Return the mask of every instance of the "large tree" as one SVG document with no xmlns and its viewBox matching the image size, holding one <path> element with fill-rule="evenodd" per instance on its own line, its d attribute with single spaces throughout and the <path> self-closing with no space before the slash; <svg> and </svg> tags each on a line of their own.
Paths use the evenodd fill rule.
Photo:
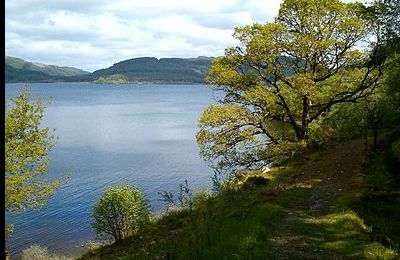
<svg viewBox="0 0 400 260">
<path fill-rule="evenodd" d="M 218 168 L 256 167 L 276 159 L 280 153 L 300 149 L 308 144 L 312 130 L 316 129 L 322 117 L 334 107 L 346 102 L 355 102 L 371 94 L 382 74 L 382 60 L 378 58 L 379 45 L 371 43 L 362 50 L 365 39 L 370 39 L 368 32 L 370 28 L 366 19 L 362 19 L 360 4 L 345 4 L 338 0 L 284 0 L 274 23 L 256 24 L 235 29 L 234 37 L 240 41 L 240 45 L 226 49 L 224 56 L 216 59 L 209 73 L 208 79 L 212 88 L 221 91 L 222 97 L 217 105 L 210 105 L 202 114 L 199 122 L 200 130 L 196 137 L 201 149 L 201 155 L 207 160 L 214 162 Z"/>
</svg>

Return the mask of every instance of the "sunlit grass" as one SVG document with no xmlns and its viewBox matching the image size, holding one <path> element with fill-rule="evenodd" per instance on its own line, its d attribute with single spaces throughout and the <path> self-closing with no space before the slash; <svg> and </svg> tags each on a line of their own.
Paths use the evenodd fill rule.
<svg viewBox="0 0 400 260">
<path fill-rule="evenodd" d="M 317 194 L 320 200 L 330 199 L 326 190 L 316 189 L 323 181 L 321 174 L 308 178 L 302 178 L 306 167 L 303 162 L 298 166 L 294 165 L 283 168 L 274 168 L 264 173 L 255 171 L 240 177 L 233 187 L 216 195 L 202 194 L 202 199 L 198 201 L 193 211 L 186 210 L 172 211 L 165 215 L 153 218 L 152 224 L 134 237 L 111 246 L 94 250 L 81 258 L 84 259 L 281 259 L 398 259 L 397 250 L 375 240 L 374 227 L 352 207 L 362 202 L 367 182 L 361 171 L 352 175 L 350 181 L 352 188 L 340 193 L 322 210 L 310 211 L 310 204 L 313 194 Z M 393 205 L 385 213 L 393 212 Z M 396 222 L 386 224 L 391 228 Z M 378 208 L 376 204 L 374 210 Z"/>
</svg>

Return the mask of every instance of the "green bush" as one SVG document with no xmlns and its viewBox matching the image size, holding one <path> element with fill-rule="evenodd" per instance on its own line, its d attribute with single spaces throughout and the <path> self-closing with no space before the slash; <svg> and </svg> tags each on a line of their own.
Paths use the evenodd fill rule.
<svg viewBox="0 0 400 260">
<path fill-rule="evenodd" d="M 135 234 L 145 223 L 149 221 L 149 212 L 147 206 L 147 202 L 145 198 L 145 194 L 137 188 L 127 185 L 122 185 L 118 186 L 112 187 L 105 191 L 99 201 L 94 207 L 92 214 L 94 221 L 92 225 L 96 233 L 101 234 L 105 233 L 112 236 L 117 241 L 126 238 Z"/>
<path fill-rule="evenodd" d="M 49 253 L 47 248 L 36 245 L 33 245 L 23 250 L 18 258 L 20 260 L 70 260 L 71 258 L 65 256 L 61 256 Z"/>
<path fill-rule="evenodd" d="M 207 204 L 210 200 L 212 198 L 212 194 L 208 191 L 204 189 L 200 189 L 196 191 L 193 196 L 193 207 L 196 209 L 207 206 Z"/>
<path fill-rule="evenodd" d="M 272 162 L 276 165 L 280 165 L 284 164 L 297 156 L 301 155 L 304 151 L 306 147 L 306 142 L 304 141 L 293 142 L 289 141 L 282 141 L 281 143 L 273 146 L 269 147 L 268 152 L 270 159 L 271 157 L 271 162 Z"/>
</svg>

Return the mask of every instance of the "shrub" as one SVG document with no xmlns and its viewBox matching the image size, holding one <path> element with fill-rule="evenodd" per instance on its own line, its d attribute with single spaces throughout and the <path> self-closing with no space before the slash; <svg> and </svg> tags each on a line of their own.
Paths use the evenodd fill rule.
<svg viewBox="0 0 400 260">
<path fill-rule="evenodd" d="M 71 258 L 65 256 L 61 256 L 49 253 L 47 248 L 46 247 L 42 247 L 38 245 L 33 245 L 23 250 L 18 258 L 18 259 L 23 260 L 70 260 Z"/>
<path fill-rule="evenodd" d="M 248 177 L 243 185 L 245 187 L 263 186 L 265 186 L 269 184 L 269 180 L 267 178 L 260 176 L 254 175 L 256 176 L 250 176 Z"/>
<path fill-rule="evenodd" d="M 147 206 L 147 202 L 145 198 L 145 194 L 137 188 L 127 185 L 122 185 L 118 186 L 112 187 L 105 191 L 99 201 L 94 207 L 92 214 L 94 221 L 92 225 L 96 233 L 100 234 L 104 233 L 112 236 L 117 241 L 133 235 L 149 220 L 149 212 Z"/>
<path fill-rule="evenodd" d="M 212 194 L 208 191 L 204 189 L 200 189 L 195 192 L 193 198 L 193 207 L 196 209 L 207 206 L 208 203 L 212 197 Z"/>
</svg>

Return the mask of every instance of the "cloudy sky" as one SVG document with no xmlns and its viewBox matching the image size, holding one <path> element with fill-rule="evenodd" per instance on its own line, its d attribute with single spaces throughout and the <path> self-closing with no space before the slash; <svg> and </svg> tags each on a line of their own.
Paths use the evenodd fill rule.
<svg viewBox="0 0 400 260">
<path fill-rule="evenodd" d="M 63 66 L 70 66 L 90 71 L 108 67 L 117 62 L 130 58 L 148 56 L 160 58 L 169 57 L 179 57 L 184 58 L 202 56 L 217 56 L 222 55 L 226 47 L 234 45 L 236 41 L 231 37 L 234 27 L 260 22 L 272 21 L 278 11 L 281 0 L 117 0 L 5 0 L 5 47 L 6 55 L 18 57 L 30 61 Z"/>
</svg>

